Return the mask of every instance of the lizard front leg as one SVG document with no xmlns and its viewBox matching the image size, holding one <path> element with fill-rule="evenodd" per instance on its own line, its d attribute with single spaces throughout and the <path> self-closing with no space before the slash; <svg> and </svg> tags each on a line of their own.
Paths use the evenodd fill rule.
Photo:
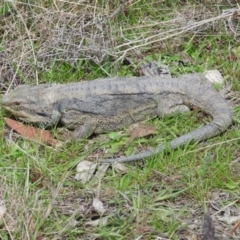
<svg viewBox="0 0 240 240">
<path fill-rule="evenodd" d="M 89 137 L 91 135 L 95 132 L 98 122 L 96 118 L 89 115 L 84 115 L 74 112 L 76 111 L 72 111 L 67 113 L 66 113 L 62 116 L 61 121 L 65 126 L 66 124 L 66 128 L 62 134 L 64 139 L 68 140 L 66 141 L 79 140 Z"/>
</svg>

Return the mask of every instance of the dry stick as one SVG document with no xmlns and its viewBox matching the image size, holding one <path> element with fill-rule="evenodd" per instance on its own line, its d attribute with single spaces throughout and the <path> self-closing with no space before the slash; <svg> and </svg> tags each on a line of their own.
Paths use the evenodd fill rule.
<svg viewBox="0 0 240 240">
<path fill-rule="evenodd" d="M 227 205 L 223 207 L 213 214 L 214 215 L 216 215 L 223 211 L 229 207 L 233 205 L 239 201 L 237 200 L 234 201 Z"/>
<path fill-rule="evenodd" d="M 53 0 L 53 2 L 57 10 L 57 12 L 60 12 L 55 0 Z"/>
<path fill-rule="evenodd" d="M 239 227 L 240 229 L 240 219 L 234 226 L 231 230 L 230 233 L 231 234 L 233 235 L 236 231 Z"/>
<path fill-rule="evenodd" d="M 167 39 L 174 36 L 179 35 L 182 33 L 183 33 L 198 27 L 211 22 L 232 16 L 232 13 L 226 13 L 228 14 L 223 14 L 219 16 L 197 22 L 189 26 L 183 27 L 179 27 L 181 28 L 171 30 L 161 33 L 154 35 L 144 39 L 146 42 L 141 45 L 140 46 L 146 46 L 146 45 L 150 44 Z M 123 48 L 121 47 L 127 46 L 130 44 L 140 43 L 143 41 L 141 40 L 136 40 L 129 43 L 124 43 L 114 48 L 116 49 Z M 179 31 L 180 30 L 182 31 L 167 36 L 163 38 L 152 40 L 151 42 L 147 42 L 147 40 L 148 41 L 162 35 L 168 34 L 171 32 L 175 31 Z M 138 46 L 134 46 L 130 49 L 126 49 L 128 50 L 135 49 L 133 48 L 140 47 Z M 125 52 L 127 50 L 121 50 L 123 51 L 119 51 L 119 53 Z M 239 11 L 240 13 L 240 9 L 235 11 Z"/>
<path fill-rule="evenodd" d="M 122 47 L 127 46 L 138 43 L 143 43 L 139 45 L 135 45 L 125 50 L 121 50 L 115 53 L 117 54 L 122 53 L 123 55 L 119 58 L 116 60 L 118 61 L 122 59 L 126 54 L 128 52 L 137 48 L 145 46 L 158 42 L 174 37 L 191 30 L 203 25 L 211 22 L 214 21 L 230 17 L 231 15 L 232 17 L 232 13 L 226 13 L 228 14 L 223 14 L 219 16 L 197 22 L 189 26 L 171 30 L 151 36 L 143 40 L 136 40 L 129 43 L 125 43 L 115 47 L 115 51 L 117 49 L 121 49 Z M 175 31 L 179 31 L 177 32 L 158 39 L 155 39 L 156 37 L 168 34 Z M 239 12 L 240 12 L 240 10 L 235 10 Z"/>
<path fill-rule="evenodd" d="M 150 23 L 143 25 L 139 25 L 126 28 L 124 28 L 125 31 L 129 30 L 138 29 L 144 28 L 148 27 L 146 28 L 157 26 L 159 25 L 159 22 L 153 22 L 155 23 Z M 172 23 L 174 24 L 178 19 L 178 17 L 175 18 L 170 20 L 164 21 L 161 22 L 162 25 Z M 181 17 L 180 19 L 182 19 Z M 145 31 L 144 32 L 145 34 Z"/>
</svg>

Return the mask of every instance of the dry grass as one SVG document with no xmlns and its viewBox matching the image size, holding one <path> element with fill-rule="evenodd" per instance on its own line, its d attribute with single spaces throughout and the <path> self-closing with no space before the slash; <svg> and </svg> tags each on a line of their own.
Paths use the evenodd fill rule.
<svg viewBox="0 0 240 240">
<path fill-rule="evenodd" d="M 90 60 L 102 68 L 104 60 L 110 59 L 116 66 L 118 61 L 132 58 L 142 59 L 146 50 L 153 52 L 160 47 L 163 51 L 170 47 L 163 41 L 170 39 L 173 46 L 180 45 L 184 35 L 187 33 L 192 34 L 205 34 L 208 29 L 217 29 L 217 26 L 223 23 L 219 20 L 228 20 L 231 24 L 233 13 L 239 14 L 239 9 L 236 8 L 226 12 L 221 12 L 220 9 L 209 8 L 208 5 L 187 5 L 180 10 L 176 9 L 173 10 L 163 5 L 162 13 L 166 13 L 163 19 L 155 17 L 156 11 L 152 10 L 155 8 L 161 9 L 162 1 L 151 2 L 149 6 L 145 3 L 140 4 L 139 1 L 128 1 L 123 4 L 113 4 L 107 1 L 102 4 L 98 4 L 97 1 L 81 1 L 77 3 L 74 1 L 54 1 L 47 3 L 44 1 L 28 1 L 27 3 L 23 1 L 4 2 L 0 18 L 1 48 L 0 60 L 1 64 L 1 84 L 10 88 L 14 85 L 34 79 L 38 84 L 40 72 L 49 71 L 53 63 L 63 61 L 73 64 L 80 60 Z M 153 15 L 146 16 L 144 12 L 140 7 L 150 9 Z M 137 19 L 140 16 L 140 20 L 129 19 L 135 10 Z M 229 28 L 237 35 L 233 26 Z"/>
</svg>

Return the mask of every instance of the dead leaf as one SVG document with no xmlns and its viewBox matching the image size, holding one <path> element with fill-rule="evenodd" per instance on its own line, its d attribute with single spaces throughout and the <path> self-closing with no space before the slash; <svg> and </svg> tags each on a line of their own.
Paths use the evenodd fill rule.
<svg viewBox="0 0 240 240">
<path fill-rule="evenodd" d="M 138 124 L 134 124 L 129 128 L 128 133 L 130 134 L 130 138 L 126 145 L 129 145 L 133 140 L 137 138 L 144 137 L 154 134 L 156 134 L 156 128 L 150 125 L 142 123 L 136 123 Z"/>
<path fill-rule="evenodd" d="M 76 171 L 78 172 L 75 177 L 75 179 L 80 181 L 80 182 L 84 184 L 85 183 L 91 179 L 93 175 L 96 170 L 98 164 L 89 161 L 83 160 L 85 161 L 81 161 L 77 166 Z"/>
<path fill-rule="evenodd" d="M 106 225 L 108 222 L 108 220 L 109 216 L 105 216 L 107 217 L 103 217 L 92 221 L 89 221 L 84 224 L 85 227 L 89 227 L 102 226 Z"/>
<path fill-rule="evenodd" d="M 102 214 L 103 214 L 107 211 L 106 210 L 104 207 L 103 203 L 97 198 L 93 198 L 93 204 L 92 204 L 94 209 L 95 209 L 97 213 Z"/>
<path fill-rule="evenodd" d="M 6 206 L 4 201 L 0 201 L 0 220 L 1 222 L 6 211 Z"/>
<path fill-rule="evenodd" d="M 112 164 L 112 166 L 116 172 L 120 174 L 124 174 L 127 173 L 128 169 L 124 164 L 120 163 L 115 162 L 117 163 Z"/>
<path fill-rule="evenodd" d="M 224 211 L 225 211 L 223 217 L 221 216 L 216 217 L 221 221 L 223 221 L 227 223 L 227 224 L 231 224 L 235 223 L 235 222 L 240 220 L 240 216 L 239 215 L 237 216 L 231 216 L 231 212 L 230 207 L 226 207 Z"/>
<path fill-rule="evenodd" d="M 96 172 L 95 177 L 96 178 L 99 180 L 100 180 L 104 177 L 106 172 L 110 166 L 112 164 L 108 164 L 107 163 L 103 164 L 98 167 L 98 171 Z"/>
<path fill-rule="evenodd" d="M 54 139 L 49 131 L 34 127 L 25 125 L 22 123 L 5 117 L 4 120 L 6 124 L 22 136 L 28 139 L 42 142 L 46 143 L 49 145 L 58 145 L 59 143 L 58 141 Z"/>
</svg>

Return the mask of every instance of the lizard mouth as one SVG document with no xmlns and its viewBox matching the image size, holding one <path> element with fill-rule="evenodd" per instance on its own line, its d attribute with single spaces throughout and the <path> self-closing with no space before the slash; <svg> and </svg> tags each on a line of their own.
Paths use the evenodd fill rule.
<svg viewBox="0 0 240 240">
<path fill-rule="evenodd" d="M 21 120 L 25 122 L 44 122 L 46 121 L 46 117 L 42 116 L 30 111 L 29 109 L 28 112 L 21 110 L 15 110 L 9 107 L 5 106 L 4 107 L 5 109 L 10 112 Z"/>
</svg>

